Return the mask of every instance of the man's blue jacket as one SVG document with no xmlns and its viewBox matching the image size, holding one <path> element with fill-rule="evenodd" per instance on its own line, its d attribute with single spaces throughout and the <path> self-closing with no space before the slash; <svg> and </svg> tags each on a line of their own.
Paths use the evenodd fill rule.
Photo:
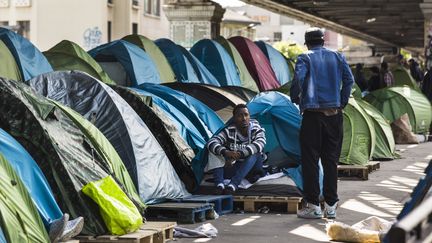
<svg viewBox="0 0 432 243">
<path fill-rule="evenodd" d="M 343 55 L 335 51 L 330 50 L 321 46 L 317 46 L 312 48 L 304 54 L 299 55 L 296 64 L 294 77 L 290 91 L 290 94 L 292 102 L 299 104 L 301 111 L 308 109 L 343 108 L 347 105 L 354 79 L 351 71 Z"/>
</svg>

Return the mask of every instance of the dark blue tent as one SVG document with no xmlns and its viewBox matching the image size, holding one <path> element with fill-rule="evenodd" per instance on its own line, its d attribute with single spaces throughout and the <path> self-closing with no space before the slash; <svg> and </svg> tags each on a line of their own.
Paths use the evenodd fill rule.
<svg viewBox="0 0 432 243">
<path fill-rule="evenodd" d="M 148 84 L 144 84 L 139 86 L 138 88 L 153 94 L 166 101 L 175 107 L 181 112 L 188 117 L 191 121 L 198 129 L 200 133 L 204 138 L 206 142 L 218 129 L 222 127 L 224 123 L 221 119 L 215 112 L 198 100 L 182 92 L 174 90 L 168 87 L 161 85 Z"/>
<path fill-rule="evenodd" d="M 24 148 L 12 137 L 10 135 L 0 128 L 0 151 L 14 169 L 18 176 L 20 177 L 28 191 L 41 217 L 46 228 L 49 229 L 49 224 L 54 220 L 62 217 L 63 214 L 55 200 L 51 189 L 44 175 L 37 164 Z"/>
<path fill-rule="evenodd" d="M 292 77 L 288 64 L 286 60 L 282 54 L 274 48 L 268 44 L 262 41 L 256 41 L 255 43 L 262 51 L 269 60 L 272 68 L 276 75 L 276 77 L 280 84 L 283 85 L 291 81 Z"/>
<path fill-rule="evenodd" d="M 216 79 L 195 57 L 182 47 L 177 45 L 169 39 L 162 38 L 155 41 L 155 44 L 158 46 L 165 56 L 170 64 L 175 74 L 178 81 L 186 83 L 201 83 L 214 85 L 216 86 L 220 86 L 219 82 Z"/>
<path fill-rule="evenodd" d="M 241 86 L 241 82 L 240 78 L 238 74 L 237 68 L 234 62 L 229 54 L 222 45 L 215 41 L 208 39 L 202 39 L 193 46 L 190 51 L 215 77 L 217 79 L 221 86 Z"/>
<path fill-rule="evenodd" d="M 197 151 L 201 149 L 205 146 L 206 141 L 199 131 L 195 124 L 182 112 L 174 106 L 168 102 L 154 94 L 140 89 L 134 88 L 129 88 L 132 90 L 140 94 L 141 95 L 148 96 L 152 97 L 152 102 L 158 106 L 169 118 L 174 124 L 182 137 L 193 150 Z"/>
<path fill-rule="evenodd" d="M 0 27 L 0 38 L 6 45 L 14 57 L 17 64 L 20 70 L 22 76 L 24 80 L 28 80 L 32 78 L 41 74 L 46 73 L 53 71 L 53 70 L 47 59 L 45 57 L 30 41 L 19 35 L 7 29 Z"/>
<path fill-rule="evenodd" d="M 127 86 L 137 86 L 143 83 L 154 83 L 158 84 L 162 82 L 157 68 L 155 64 L 147 53 L 142 49 L 135 45 L 123 40 L 118 40 L 96 47 L 88 52 L 102 67 L 108 74 L 108 75 L 120 85 Z"/>
<path fill-rule="evenodd" d="M 301 155 L 300 150 L 299 135 L 302 118 L 298 109 L 291 101 L 289 97 L 279 92 L 265 92 L 257 95 L 247 104 L 251 117 L 257 119 L 261 125 L 266 131 L 266 135 L 267 143 L 265 148 L 265 152 L 269 152 L 269 156 L 268 161 L 270 165 L 274 165 L 280 167 L 292 166 L 293 165 L 300 164 Z"/>
</svg>

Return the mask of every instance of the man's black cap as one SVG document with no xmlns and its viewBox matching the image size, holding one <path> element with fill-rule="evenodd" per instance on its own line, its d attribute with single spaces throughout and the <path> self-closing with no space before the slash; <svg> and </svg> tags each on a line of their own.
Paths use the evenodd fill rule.
<svg viewBox="0 0 432 243">
<path fill-rule="evenodd" d="M 324 40 L 324 33 L 322 29 L 315 27 L 311 27 L 313 28 L 308 28 L 305 33 L 305 40 L 306 42 L 320 40 Z"/>
</svg>

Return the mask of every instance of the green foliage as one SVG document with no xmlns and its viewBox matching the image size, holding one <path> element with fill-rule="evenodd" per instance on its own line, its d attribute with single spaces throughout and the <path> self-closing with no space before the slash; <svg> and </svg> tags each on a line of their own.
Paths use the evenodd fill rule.
<svg viewBox="0 0 432 243">
<path fill-rule="evenodd" d="M 294 61 L 296 61 L 298 55 L 299 55 L 307 51 L 307 48 L 304 46 L 291 41 L 292 42 L 286 41 L 280 41 L 282 42 L 278 42 L 274 43 L 273 47 L 283 54 L 286 57 L 293 60 Z"/>
</svg>

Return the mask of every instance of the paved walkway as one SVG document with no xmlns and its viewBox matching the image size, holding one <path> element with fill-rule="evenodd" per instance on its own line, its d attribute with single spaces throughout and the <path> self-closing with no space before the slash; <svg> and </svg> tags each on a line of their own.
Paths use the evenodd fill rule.
<svg viewBox="0 0 432 243">
<path fill-rule="evenodd" d="M 397 146 L 402 158 L 397 160 L 381 162 L 381 168 L 369 175 L 369 181 L 339 181 L 339 191 L 340 201 L 337 221 L 349 224 L 353 224 L 373 215 L 392 221 L 402 208 L 404 202 L 409 199 L 409 194 L 417 183 L 418 179 L 422 177 L 424 169 L 432 158 L 432 142 L 422 144 Z M 325 233 L 325 219 L 319 220 L 309 220 L 299 219 L 295 215 L 277 214 L 230 214 L 204 223 L 212 223 L 219 231 L 218 237 L 214 239 L 177 239 L 177 242 L 222 242 L 226 243 L 243 242 L 251 243 L 260 242 L 270 243 L 275 242 L 326 242 L 330 240 Z M 192 225 L 182 225 L 183 227 L 194 228 L 203 223 Z"/>
</svg>

